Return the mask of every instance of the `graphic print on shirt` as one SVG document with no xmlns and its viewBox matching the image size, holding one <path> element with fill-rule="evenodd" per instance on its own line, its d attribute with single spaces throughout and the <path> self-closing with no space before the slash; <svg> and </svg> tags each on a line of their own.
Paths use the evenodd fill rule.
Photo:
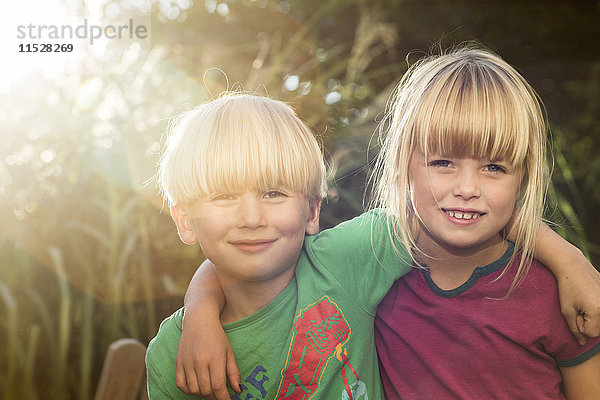
<svg viewBox="0 0 600 400">
<path fill-rule="evenodd" d="M 240 385 L 242 391 L 240 394 L 234 393 L 231 396 L 231 400 L 251 400 L 249 399 L 259 398 L 255 392 L 255 396 L 248 392 L 254 391 L 258 391 L 260 394 L 260 398 L 265 399 L 267 394 L 267 390 L 264 386 L 269 379 L 267 375 L 267 371 L 262 365 L 258 365 L 250 374 Z"/>
<path fill-rule="evenodd" d="M 301 310 L 294 323 L 294 332 L 288 353 L 286 364 L 282 372 L 282 377 L 277 394 L 277 399 L 306 400 L 313 398 L 319 389 L 320 380 L 330 359 L 340 352 L 343 345 L 348 339 L 351 331 L 349 326 L 337 304 L 331 301 L 328 296 L 323 296 L 321 299 Z"/>
</svg>

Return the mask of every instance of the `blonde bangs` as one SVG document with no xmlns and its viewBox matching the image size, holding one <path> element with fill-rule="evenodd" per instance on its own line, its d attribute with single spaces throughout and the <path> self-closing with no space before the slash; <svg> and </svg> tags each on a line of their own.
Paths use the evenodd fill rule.
<svg viewBox="0 0 600 400">
<path fill-rule="evenodd" d="M 522 166 L 529 149 L 531 126 L 526 122 L 531 120 L 532 103 L 510 88 L 514 83 L 511 78 L 483 68 L 479 65 L 464 63 L 450 66 L 440 71 L 436 77 L 438 83 L 427 90 L 413 117 L 412 135 L 414 135 L 415 148 L 424 154 L 436 154 L 460 157 L 487 158 L 507 162 L 514 166 Z"/>
<path fill-rule="evenodd" d="M 320 178 L 323 174 L 319 160 L 315 160 L 315 154 L 322 158 L 318 145 L 308 140 L 312 134 L 303 126 L 280 114 L 270 114 L 256 118 L 260 111 L 256 110 L 252 116 L 223 112 L 219 117 L 213 141 L 205 147 L 206 152 L 204 160 L 197 160 L 205 173 L 198 174 L 200 187 L 205 195 L 224 192 L 233 193 L 254 189 L 263 190 L 278 188 L 284 188 L 302 193 L 308 196 L 320 196 Z M 267 114 L 267 110 L 262 110 Z"/>
<path fill-rule="evenodd" d="M 173 168 L 170 173 L 165 170 L 165 178 L 160 180 L 171 204 L 185 204 L 200 198 L 207 198 L 220 193 L 236 194 L 251 190 L 285 189 L 301 193 L 311 199 L 323 197 L 326 193 L 325 168 L 319 144 L 308 128 L 300 121 L 291 108 L 280 102 L 259 96 L 234 94 L 222 97 L 188 113 L 177 125 L 171 139 L 180 143 L 171 145 L 174 149 L 165 153 L 171 161 L 165 159 L 161 164 L 161 169 Z"/>
</svg>

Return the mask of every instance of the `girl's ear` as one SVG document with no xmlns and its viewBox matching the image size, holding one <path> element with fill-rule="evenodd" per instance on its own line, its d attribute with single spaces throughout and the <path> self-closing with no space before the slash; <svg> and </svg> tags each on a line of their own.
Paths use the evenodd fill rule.
<svg viewBox="0 0 600 400">
<path fill-rule="evenodd" d="M 170 208 L 172 218 L 176 225 L 180 239 L 186 244 L 190 245 L 196 243 L 197 237 L 193 228 L 191 224 L 191 220 L 187 212 L 183 206 L 176 205 Z"/>
<path fill-rule="evenodd" d="M 318 233 L 319 229 L 319 218 L 320 214 L 321 198 L 309 201 L 309 210 L 305 230 L 306 234 L 311 235 Z"/>
</svg>

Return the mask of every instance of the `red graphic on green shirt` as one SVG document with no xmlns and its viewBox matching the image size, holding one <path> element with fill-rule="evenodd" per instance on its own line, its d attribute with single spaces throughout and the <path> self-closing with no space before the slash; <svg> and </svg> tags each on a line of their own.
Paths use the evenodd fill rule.
<svg viewBox="0 0 600 400">
<path fill-rule="evenodd" d="M 323 296 L 320 300 L 304 309 L 296 319 L 294 325 L 295 331 L 291 344 L 287 362 L 282 374 L 282 379 L 278 391 L 278 399 L 305 400 L 312 398 L 319 388 L 320 380 L 329 360 L 334 356 L 337 346 L 339 350 L 349 337 L 350 329 L 340 309 L 327 296 Z"/>
</svg>

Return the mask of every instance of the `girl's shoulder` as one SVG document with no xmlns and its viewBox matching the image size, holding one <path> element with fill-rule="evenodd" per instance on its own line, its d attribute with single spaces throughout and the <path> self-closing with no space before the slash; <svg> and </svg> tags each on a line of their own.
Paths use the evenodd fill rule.
<svg viewBox="0 0 600 400">
<path fill-rule="evenodd" d="M 540 290 L 549 293 L 545 291 L 557 292 L 558 288 L 556 279 L 552 272 L 541 263 L 534 259 L 526 275 L 523 280 L 523 284 L 525 284 L 537 291 Z M 516 259 L 512 267 L 516 269 L 518 266 L 518 262 Z"/>
</svg>

